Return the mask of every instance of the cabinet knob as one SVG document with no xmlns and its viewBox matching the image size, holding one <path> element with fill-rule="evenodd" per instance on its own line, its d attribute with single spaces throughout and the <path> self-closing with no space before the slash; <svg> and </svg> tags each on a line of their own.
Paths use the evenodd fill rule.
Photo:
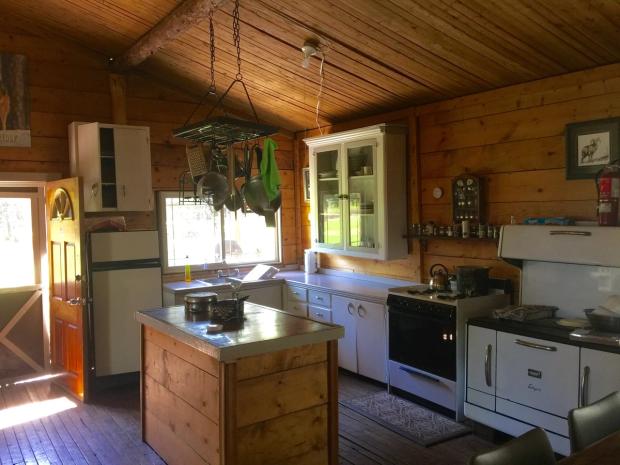
<svg viewBox="0 0 620 465">
<path fill-rule="evenodd" d="M 99 189 L 99 184 L 97 183 L 93 183 L 91 187 L 91 193 L 93 197 L 96 197 L 98 195 Z"/>
</svg>

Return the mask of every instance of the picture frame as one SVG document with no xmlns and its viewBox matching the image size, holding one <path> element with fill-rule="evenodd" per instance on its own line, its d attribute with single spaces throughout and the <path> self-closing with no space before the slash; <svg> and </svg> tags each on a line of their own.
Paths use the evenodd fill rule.
<svg viewBox="0 0 620 465">
<path fill-rule="evenodd" d="M 566 125 L 565 137 L 566 149 L 566 180 L 585 179 L 593 179 L 603 167 L 618 159 L 620 146 L 620 118 L 609 118 L 607 119 L 595 120 L 584 122 L 573 123 Z"/>
<path fill-rule="evenodd" d="M 308 167 L 304 168 L 303 169 L 303 177 L 304 197 L 304 201 L 307 203 L 311 202 L 310 201 L 310 170 Z"/>
</svg>

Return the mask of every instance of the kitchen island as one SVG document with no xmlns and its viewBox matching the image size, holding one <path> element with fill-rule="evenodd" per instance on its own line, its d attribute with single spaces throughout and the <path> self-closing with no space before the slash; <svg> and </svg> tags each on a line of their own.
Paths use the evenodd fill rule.
<svg viewBox="0 0 620 465">
<path fill-rule="evenodd" d="M 141 325 L 142 355 L 141 385 L 142 438 L 170 465 L 216 464 L 220 465 L 299 464 L 334 465 L 338 463 L 337 396 L 338 340 L 345 333 L 342 327 L 318 322 L 266 307 L 246 302 L 244 326 L 239 329 L 212 334 L 206 332 L 207 322 L 187 321 L 183 307 L 161 308 L 137 312 L 136 318 Z"/>
</svg>

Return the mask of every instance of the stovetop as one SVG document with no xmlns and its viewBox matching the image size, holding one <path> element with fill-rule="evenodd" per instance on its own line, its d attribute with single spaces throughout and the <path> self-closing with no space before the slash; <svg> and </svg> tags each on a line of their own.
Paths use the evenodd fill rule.
<svg viewBox="0 0 620 465">
<path fill-rule="evenodd" d="M 432 290 L 425 284 L 420 284 L 420 285 L 392 288 L 388 290 L 388 295 L 396 295 L 402 297 L 436 303 L 443 303 L 449 305 L 457 305 L 458 301 L 465 299 L 476 298 L 483 298 L 487 296 L 473 296 L 469 297 L 464 294 L 451 291 L 436 291 Z"/>
</svg>

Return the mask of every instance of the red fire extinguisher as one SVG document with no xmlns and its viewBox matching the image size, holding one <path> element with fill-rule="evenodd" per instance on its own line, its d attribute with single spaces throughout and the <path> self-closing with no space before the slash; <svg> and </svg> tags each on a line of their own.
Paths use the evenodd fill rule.
<svg viewBox="0 0 620 465">
<path fill-rule="evenodd" d="M 617 226 L 619 219 L 620 189 L 620 168 L 619 159 L 611 163 L 600 170 L 596 177 L 596 181 L 598 193 L 598 222 L 600 226 Z"/>
</svg>

